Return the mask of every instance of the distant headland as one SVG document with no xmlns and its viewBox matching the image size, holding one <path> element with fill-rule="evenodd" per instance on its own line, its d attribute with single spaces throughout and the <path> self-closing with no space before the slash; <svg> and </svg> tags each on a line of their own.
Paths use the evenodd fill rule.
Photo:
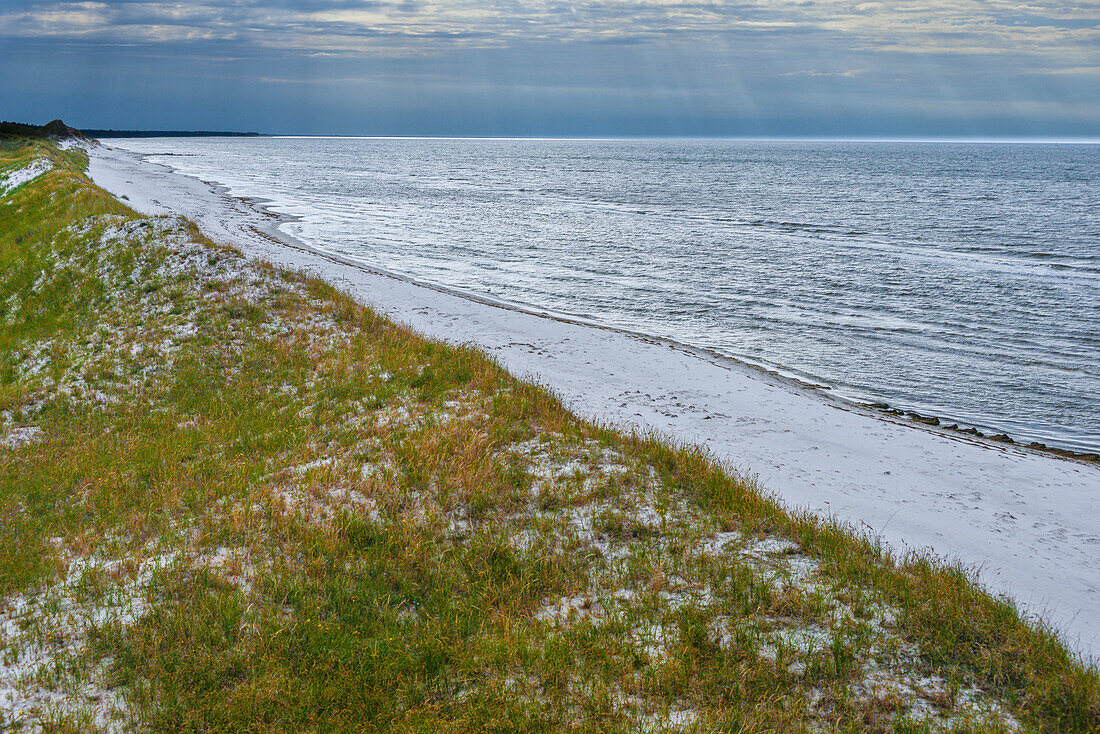
<svg viewBox="0 0 1100 734">
<path fill-rule="evenodd" d="M 61 120 L 55 120 L 45 125 L 37 125 L 5 121 L 0 123 L 0 137 L 10 136 L 17 137 L 64 139 L 69 138 L 143 138 L 166 137 L 260 137 L 265 135 L 257 132 L 215 131 L 195 130 L 132 130 L 90 129 L 78 130 L 66 124 Z"/>
<path fill-rule="evenodd" d="M 50 138 L 54 139 L 85 138 L 89 135 L 67 125 L 59 119 L 41 126 L 23 123 L 5 121 L 0 123 L 0 137 Z"/>
<path fill-rule="evenodd" d="M 120 130 L 88 129 L 84 131 L 88 136 L 98 138 L 144 138 L 167 137 L 263 137 L 263 134 L 256 132 L 212 131 L 190 130 L 186 131 L 158 130 Z"/>
</svg>

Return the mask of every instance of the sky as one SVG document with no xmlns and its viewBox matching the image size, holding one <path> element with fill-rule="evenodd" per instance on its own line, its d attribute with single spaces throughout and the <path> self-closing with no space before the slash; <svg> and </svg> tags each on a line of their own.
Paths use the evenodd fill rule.
<svg viewBox="0 0 1100 734">
<path fill-rule="evenodd" d="M 513 136 L 661 136 L 967 138 L 1100 138 L 1100 2 L 933 0 L 850 2 L 831 0 L 579 0 L 239 0 L 64 2 L 49 0 L 0 0 L 0 119 L 42 123 L 57 118 L 82 128 L 246 130 L 277 134 Z"/>
</svg>

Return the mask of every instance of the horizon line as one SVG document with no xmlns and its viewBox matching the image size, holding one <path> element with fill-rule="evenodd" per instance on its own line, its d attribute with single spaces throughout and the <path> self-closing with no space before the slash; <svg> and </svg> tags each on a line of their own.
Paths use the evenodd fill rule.
<svg viewBox="0 0 1100 734">
<path fill-rule="evenodd" d="M 584 135 L 376 135 L 302 134 L 260 133 L 261 137 L 293 139 L 352 139 L 375 140 L 512 140 L 555 141 L 706 141 L 761 142 L 876 142 L 931 143 L 1015 143 L 1038 144 L 1100 144 L 1100 136 L 1094 137 L 959 137 L 942 136 L 914 137 L 828 136 L 695 136 L 687 135 L 596 136 Z"/>
<path fill-rule="evenodd" d="M 933 136 L 803 136 L 669 135 L 477 135 L 383 135 L 337 134 L 258 133 L 253 131 L 171 130 L 87 128 L 99 132 L 164 133 L 159 137 L 174 137 L 171 132 L 203 137 L 202 133 L 209 133 L 208 137 L 262 137 L 288 139 L 424 140 L 545 141 L 574 141 L 605 142 L 628 141 L 693 141 L 770 142 L 921 143 L 1022 144 L 1100 145 L 1100 136 L 1082 137 Z"/>
</svg>

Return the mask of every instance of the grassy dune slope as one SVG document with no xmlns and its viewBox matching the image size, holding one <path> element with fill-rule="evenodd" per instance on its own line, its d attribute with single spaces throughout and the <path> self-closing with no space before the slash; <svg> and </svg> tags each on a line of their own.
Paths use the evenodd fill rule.
<svg viewBox="0 0 1100 734">
<path fill-rule="evenodd" d="M 582 422 L 543 389 L 516 380 L 480 353 L 425 340 L 354 303 L 323 283 L 251 262 L 205 239 L 188 221 L 139 216 L 86 180 L 83 155 L 42 142 L 7 141 L 0 148 L 0 723 L 17 731 L 321 732 L 354 731 L 1095 731 L 1100 729 L 1100 680 L 1045 631 L 1024 623 L 1008 603 L 985 595 L 962 572 L 917 558 L 897 559 L 841 527 L 790 514 L 699 451 Z"/>
</svg>

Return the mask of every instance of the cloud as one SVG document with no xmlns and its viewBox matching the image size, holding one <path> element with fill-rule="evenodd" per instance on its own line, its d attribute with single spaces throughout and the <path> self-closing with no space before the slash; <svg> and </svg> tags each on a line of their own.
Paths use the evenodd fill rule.
<svg viewBox="0 0 1100 734">
<path fill-rule="evenodd" d="M 826 77 L 831 77 L 852 78 L 860 76 L 869 72 L 869 69 L 847 69 L 849 70 L 835 71 L 807 70 L 801 70 L 779 73 L 778 76 L 789 77 L 794 77 L 801 76 L 817 78 Z"/>
<path fill-rule="evenodd" d="M 201 0 L 185 3 L 156 0 L 123 0 L 119 2 L 58 2 L 54 0 L 17 0 L 0 14 L 0 36 L 96 38 L 113 42 L 157 42 L 192 39 L 231 38 L 265 47 L 369 55 L 404 44 L 418 53 L 457 44 L 493 46 L 521 42 L 708 42 L 732 36 L 818 33 L 857 48 L 903 53 L 1022 54 L 1078 58 L 1082 67 L 1100 57 L 1100 7 L 1088 4 L 1075 5 L 1041 0 L 1025 6 L 1003 0 L 898 0 L 844 4 L 823 0 L 749 0 L 745 2 L 710 2 L 694 0 L 385 0 Z"/>
<path fill-rule="evenodd" d="M 661 120 L 676 119 L 686 133 L 722 129 L 724 119 L 773 120 L 786 115 L 811 129 L 829 114 L 837 127 L 858 122 L 877 133 L 870 112 L 908 123 L 918 109 L 965 118 L 1055 120 L 1072 118 L 1091 130 L 1100 125 L 1098 105 L 1073 106 L 1081 99 L 1100 99 L 1100 4 L 1046 0 L 882 0 L 839 2 L 835 0 L 192 0 L 122 0 L 75 2 L 64 0 L 1 0 L 0 11 L 0 93 L 12 100 L 17 80 L 57 65 L 57 89 L 71 94 L 119 94 L 135 86 L 154 96 L 174 84 L 187 87 L 194 100 L 209 101 L 210 115 L 223 115 L 255 87 L 284 101 L 277 114 L 332 118 L 325 110 L 345 110 L 348 130 L 362 130 L 363 119 L 390 119 L 395 132 L 403 110 L 432 122 L 465 116 L 470 132 L 489 120 L 503 133 L 512 119 L 612 119 L 649 119 L 653 130 L 673 130 Z M 184 118 L 192 109 L 190 102 L 164 102 L 166 113 Z M 23 97 L 44 97 L 41 83 Z M 96 99 L 88 108 L 108 108 Z"/>
<path fill-rule="evenodd" d="M 1100 65 L 1095 66 L 1085 66 L 1031 70 L 1027 73 L 1057 76 L 1070 76 L 1093 77 L 1100 78 Z"/>
</svg>

